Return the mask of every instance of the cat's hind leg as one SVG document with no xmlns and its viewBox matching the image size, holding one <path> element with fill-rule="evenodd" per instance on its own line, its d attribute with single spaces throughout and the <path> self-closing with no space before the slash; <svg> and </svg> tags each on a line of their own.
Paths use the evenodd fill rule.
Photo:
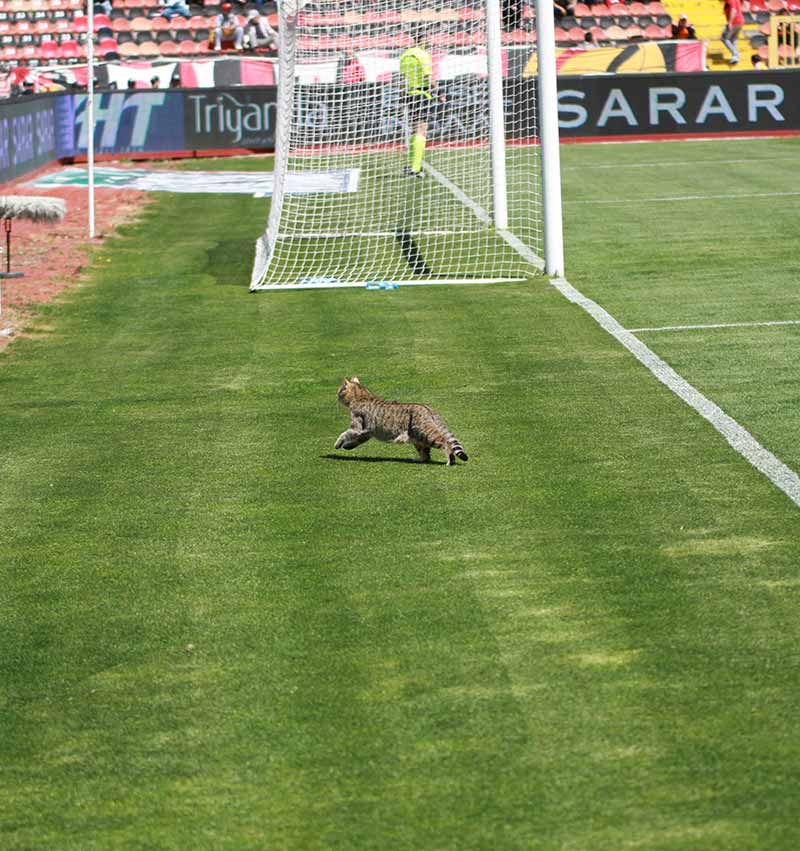
<svg viewBox="0 0 800 851">
<path fill-rule="evenodd" d="M 372 437 L 372 433 L 368 431 L 358 431 L 353 429 L 349 429 L 340 435 L 335 444 L 334 449 L 340 449 L 351 450 L 366 442 Z"/>
<path fill-rule="evenodd" d="M 419 461 L 422 463 L 429 463 L 431 459 L 430 451 L 430 447 L 424 444 L 416 443 L 414 444 L 419 456 Z"/>
</svg>

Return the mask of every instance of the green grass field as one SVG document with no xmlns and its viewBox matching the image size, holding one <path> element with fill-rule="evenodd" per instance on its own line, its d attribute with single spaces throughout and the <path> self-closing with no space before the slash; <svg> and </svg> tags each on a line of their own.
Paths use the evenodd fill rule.
<svg viewBox="0 0 800 851">
<path fill-rule="evenodd" d="M 91 283 L 45 310 L 34 334 L 0 355 L 0 846 L 4 849 L 622 849 L 795 851 L 799 847 L 800 515 L 796 506 L 546 279 L 495 287 L 409 287 L 390 292 L 247 293 L 252 246 L 265 221 L 265 203 L 240 196 L 157 195 L 139 224 L 128 227 L 95 257 Z M 629 328 L 800 320 L 797 199 L 792 181 L 799 140 L 563 147 L 567 278 Z M 641 339 L 794 470 L 800 469 L 799 324 L 738 327 L 640 332 Z M 440 410 L 471 456 L 465 466 L 417 465 L 410 449 L 371 442 L 349 454 L 332 449 L 348 418 L 335 402 L 339 378 L 353 374 L 387 397 L 428 402 Z M 255 159 L 217 163 L 226 170 L 269 166 Z"/>
</svg>

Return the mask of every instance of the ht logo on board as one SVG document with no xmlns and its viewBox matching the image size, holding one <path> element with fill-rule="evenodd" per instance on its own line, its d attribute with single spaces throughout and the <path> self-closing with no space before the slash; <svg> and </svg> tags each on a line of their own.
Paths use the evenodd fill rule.
<svg viewBox="0 0 800 851">
<path fill-rule="evenodd" d="M 183 148 L 181 99 L 172 99 L 169 92 L 148 91 L 135 93 L 105 93 L 96 99 L 94 111 L 95 133 L 94 139 L 97 150 L 101 152 L 128 152 L 152 150 L 179 150 Z M 85 96 L 76 96 L 75 125 L 76 148 L 80 151 L 86 151 L 88 143 L 88 126 L 87 101 Z"/>
</svg>

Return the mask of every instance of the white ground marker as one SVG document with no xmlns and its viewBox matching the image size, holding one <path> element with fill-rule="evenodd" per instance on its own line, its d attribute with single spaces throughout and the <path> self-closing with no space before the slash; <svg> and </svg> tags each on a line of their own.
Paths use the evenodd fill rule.
<svg viewBox="0 0 800 851">
<path fill-rule="evenodd" d="M 699 330 L 766 327 L 800 325 L 800 320 L 772 320 L 770 321 L 761 321 L 730 323 L 722 323 L 649 327 L 633 328 L 626 329 L 632 333 L 651 332 L 686 331 Z"/>
<path fill-rule="evenodd" d="M 739 454 L 764 475 L 796 505 L 800 508 L 800 477 L 764 447 L 746 430 L 714 403 L 697 390 L 598 304 L 587 298 L 563 278 L 552 278 L 551 283 L 564 297 L 584 310 L 606 331 L 627 349 L 660 381 L 711 424 Z"/>
</svg>

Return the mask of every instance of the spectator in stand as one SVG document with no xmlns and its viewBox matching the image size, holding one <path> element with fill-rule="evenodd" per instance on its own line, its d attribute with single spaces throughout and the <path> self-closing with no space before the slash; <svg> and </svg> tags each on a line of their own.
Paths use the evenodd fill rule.
<svg viewBox="0 0 800 851">
<path fill-rule="evenodd" d="M 363 65 L 359 60 L 353 50 L 348 50 L 344 64 L 341 73 L 341 79 L 343 84 L 354 84 L 366 81 L 366 72 Z"/>
<path fill-rule="evenodd" d="M 696 40 L 696 34 L 693 25 L 689 23 L 686 14 L 682 13 L 679 18 L 677 24 L 673 23 L 671 27 L 673 39 L 685 39 Z"/>
<path fill-rule="evenodd" d="M 211 36 L 213 40 L 213 50 L 220 51 L 223 44 L 232 45 L 237 52 L 243 49 L 244 30 L 241 26 L 230 2 L 226 2 L 221 5 L 222 13 L 218 16 L 216 25 Z"/>
<path fill-rule="evenodd" d="M 501 10 L 502 30 L 509 32 L 517 30 L 521 27 L 523 18 L 523 0 L 501 0 Z"/>
<path fill-rule="evenodd" d="M 160 88 L 160 80 L 158 76 L 155 76 L 151 78 L 150 83 L 151 88 L 156 89 Z"/>
<path fill-rule="evenodd" d="M 756 54 L 752 54 L 751 59 L 752 66 L 754 70 L 762 70 L 767 69 L 767 65 L 765 61 L 761 58 L 759 54 L 755 53 Z"/>
<path fill-rule="evenodd" d="M 593 49 L 599 47 L 594 33 L 590 30 L 585 31 L 583 47 L 585 49 Z"/>
<path fill-rule="evenodd" d="M 245 28 L 245 35 L 250 49 L 266 49 L 277 51 L 277 34 L 273 28 L 269 24 L 267 16 L 254 9 L 248 12 Z"/>
<path fill-rule="evenodd" d="M 554 16 L 556 20 L 560 20 L 564 17 L 572 14 L 573 10 L 568 0 L 553 0 Z"/>
<path fill-rule="evenodd" d="M 159 15 L 171 20 L 173 17 L 180 16 L 187 18 L 191 17 L 191 12 L 186 0 L 159 0 L 162 7 Z"/>
<path fill-rule="evenodd" d="M 738 65 L 739 60 L 739 54 L 737 42 L 740 33 L 744 22 L 741 0 L 724 0 L 724 10 L 726 25 L 721 35 L 721 39 L 726 47 L 732 53 L 728 63 L 732 66 Z"/>
</svg>

